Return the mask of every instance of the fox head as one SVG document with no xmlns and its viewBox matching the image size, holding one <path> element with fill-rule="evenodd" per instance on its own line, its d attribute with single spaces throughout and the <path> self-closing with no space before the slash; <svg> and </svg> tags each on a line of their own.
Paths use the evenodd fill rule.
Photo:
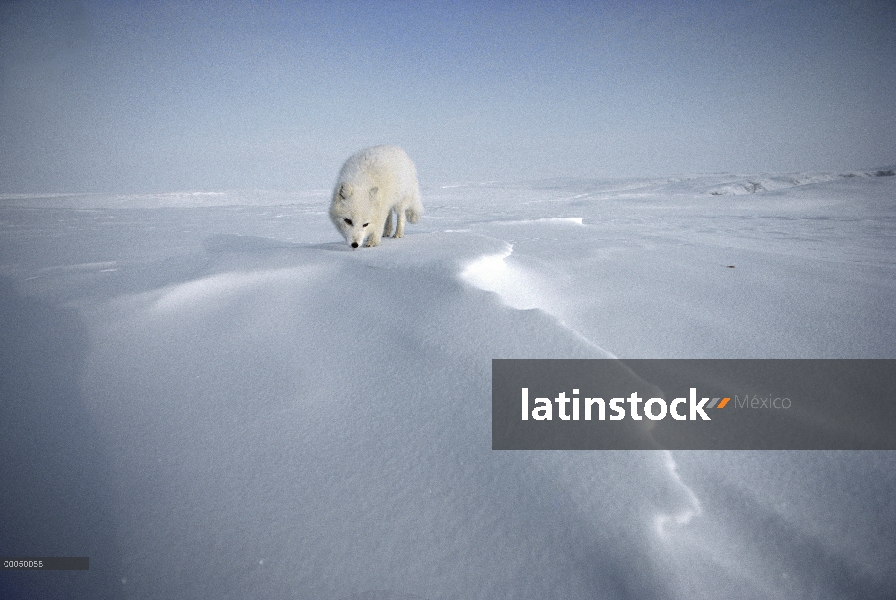
<svg viewBox="0 0 896 600">
<path fill-rule="evenodd" d="M 372 187 L 366 190 L 357 187 L 343 181 L 336 189 L 330 211 L 331 220 L 352 248 L 356 249 L 362 246 L 374 229 L 377 213 L 375 209 L 378 191 L 378 187 Z"/>
</svg>

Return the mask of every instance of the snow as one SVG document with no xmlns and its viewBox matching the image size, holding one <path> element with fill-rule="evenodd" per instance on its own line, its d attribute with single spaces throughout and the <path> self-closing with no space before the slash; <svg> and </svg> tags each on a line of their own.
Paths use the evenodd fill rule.
<svg viewBox="0 0 896 600">
<path fill-rule="evenodd" d="M 893 597 L 896 556 L 896 455 L 886 452 L 499 452 L 491 450 L 491 358 L 896 358 L 896 179 L 881 171 L 742 176 L 717 175 L 635 180 L 557 180 L 528 183 L 456 183 L 422 190 L 426 215 L 403 238 L 352 252 L 327 219 L 328 190 L 296 194 L 269 191 L 124 195 L 5 195 L 0 198 L 0 271 L 2 275 L 4 456 L 34 459 L 32 446 L 46 445 L 33 479 L 6 463 L 3 528 L 6 555 L 90 555 L 91 570 L 80 578 L 0 577 L 0 585 L 60 585 L 96 597 L 151 598 L 786 598 Z M 54 516 L 47 525 L 30 510 L 35 504 Z"/>
</svg>

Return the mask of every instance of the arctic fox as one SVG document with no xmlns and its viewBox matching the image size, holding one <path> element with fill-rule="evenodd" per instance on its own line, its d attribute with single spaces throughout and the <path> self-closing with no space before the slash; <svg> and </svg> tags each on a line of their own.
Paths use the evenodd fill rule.
<svg viewBox="0 0 896 600">
<path fill-rule="evenodd" d="M 405 222 L 417 223 L 423 212 L 416 170 L 408 155 L 400 147 L 384 145 L 364 149 L 350 157 L 343 165 L 333 192 L 330 210 L 330 219 L 353 249 L 363 245 L 373 247 L 379 245 L 382 236 L 391 236 L 393 231 L 393 210 L 397 219 L 394 231 L 394 238 L 403 237 Z"/>
</svg>

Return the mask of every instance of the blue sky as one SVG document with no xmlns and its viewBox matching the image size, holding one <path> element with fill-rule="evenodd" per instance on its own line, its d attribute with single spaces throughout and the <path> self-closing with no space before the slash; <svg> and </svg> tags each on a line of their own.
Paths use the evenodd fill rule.
<svg viewBox="0 0 896 600">
<path fill-rule="evenodd" d="M 871 168 L 896 163 L 896 6 L 893 2 L 596 2 L 433 3 L 109 2 L 64 3 L 19 1 L 0 4 L 0 192 L 135 192 L 263 188 L 303 190 L 329 188 L 346 156 L 366 145 L 389 142 L 403 145 L 418 164 L 422 183 L 574 177 L 655 176 L 724 171 L 745 172 Z"/>
</svg>

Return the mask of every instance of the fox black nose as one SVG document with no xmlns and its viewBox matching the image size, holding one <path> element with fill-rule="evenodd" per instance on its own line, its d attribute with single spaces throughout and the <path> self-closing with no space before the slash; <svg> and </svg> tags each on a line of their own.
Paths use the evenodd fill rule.
<svg viewBox="0 0 896 600">
<path fill-rule="evenodd" d="M 356 248 L 358 247 L 358 243 L 357 242 L 353 242 L 351 245 L 352 248 Z"/>
</svg>

